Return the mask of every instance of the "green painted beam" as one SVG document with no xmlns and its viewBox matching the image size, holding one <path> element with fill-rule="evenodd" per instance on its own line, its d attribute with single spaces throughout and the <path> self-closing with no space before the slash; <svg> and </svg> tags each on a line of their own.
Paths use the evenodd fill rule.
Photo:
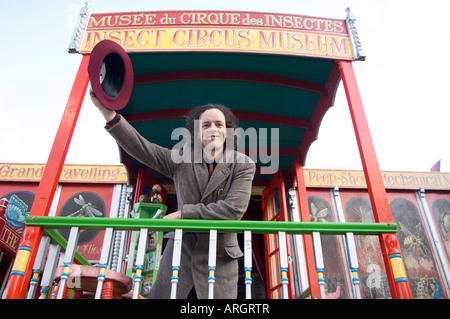
<svg viewBox="0 0 450 319">
<path fill-rule="evenodd" d="M 80 227 L 81 229 L 100 230 L 107 228 L 112 228 L 116 230 L 138 230 L 142 228 L 146 228 L 156 231 L 173 231 L 179 228 L 189 232 L 209 232 L 210 229 L 215 229 L 219 232 L 236 233 L 243 233 L 246 229 L 255 233 L 272 233 L 285 232 L 288 234 L 310 234 L 313 232 L 319 232 L 324 235 L 337 235 L 352 232 L 357 235 L 378 235 L 381 233 L 393 233 L 397 232 L 396 224 L 366 223 L 291 222 L 246 221 L 226 220 L 196 220 L 188 219 L 184 220 L 162 219 L 133 219 L 74 217 L 44 217 L 28 216 L 26 226 L 40 226 L 46 229 L 67 229 L 73 227 Z"/>
</svg>

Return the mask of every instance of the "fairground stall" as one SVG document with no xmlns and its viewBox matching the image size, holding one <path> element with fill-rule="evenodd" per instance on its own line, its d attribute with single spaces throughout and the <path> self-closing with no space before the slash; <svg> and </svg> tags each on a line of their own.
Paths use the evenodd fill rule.
<svg viewBox="0 0 450 319">
<path fill-rule="evenodd" d="M 128 216 L 127 199 L 131 190 L 127 183 L 127 176 L 125 168 L 121 165 L 64 165 L 62 170 L 49 213 L 49 216 L 87 216 L 121 218 Z M 0 196 L 2 205 L 0 209 L 0 294 L 4 291 L 8 277 L 18 250 L 20 241 L 25 225 L 26 218 L 29 214 L 36 197 L 37 190 L 45 168 L 46 164 L 28 164 L 0 163 Z M 83 257 L 88 263 L 95 264 L 100 260 L 104 236 L 104 231 L 93 230 L 84 232 L 79 238 L 77 245 L 78 255 Z M 110 266 L 113 270 L 118 268 L 125 252 L 121 247 L 125 245 L 125 236 L 118 232 L 115 237 L 116 243 L 111 253 Z M 58 231 L 64 241 L 68 239 L 69 232 L 65 230 Z"/>
<path fill-rule="evenodd" d="M 210 234 L 210 270 L 205 276 L 209 286 L 210 298 L 214 298 L 216 236 L 219 231 L 240 233 L 244 255 L 242 262 L 242 292 L 248 299 L 263 287 L 258 296 L 269 298 L 325 298 L 340 295 L 350 298 L 417 298 L 418 275 L 404 264 L 413 255 L 423 253 L 416 268 L 435 269 L 423 277 L 420 296 L 433 295 L 431 285 L 438 285 L 441 296 L 446 297 L 448 290 L 448 254 L 445 246 L 424 243 L 421 231 L 427 224 L 394 218 L 394 211 L 406 212 L 411 199 L 406 203 L 389 198 L 385 185 L 386 179 L 380 172 L 352 65 L 356 61 L 365 59 L 355 25 L 355 18 L 348 9 L 346 20 L 274 13 L 220 11 L 173 11 L 91 14 L 87 5 L 80 14 L 80 22 L 68 51 L 82 55 L 81 63 L 25 228 L 3 298 L 34 298 L 40 287 L 42 297 L 47 297 L 54 282 L 58 284 L 57 298 L 64 298 L 67 287 L 73 289 L 77 298 L 87 292 L 95 292 L 95 297 L 119 295 L 143 299 L 157 273 L 158 259 L 164 244 L 160 238 L 164 231 L 175 231 L 175 245 L 181 245 L 184 231 L 206 232 Z M 238 143 L 238 149 L 247 154 L 258 164 L 252 190 L 254 197 L 242 221 L 166 220 L 158 218 L 175 207 L 171 180 L 143 166 L 121 150 L 121 159 L 128 173 L 128 181 L 134 188 L 134 218 L 50 217 L 49 213 L 73 132 L 90 80 L 95 91 L 113 104 L 127 103 L 116 108 L 145 138 L 164 147 L 175 148 L 180 145 L 181 136 L 173 133 L 175 129 L 184 127 L 184 115 L 194 106 L 210 103 L 224 104 L 231 108 L 240 121 L 242 139 Z M 367 191 L 354 201 L 346 198 L 333 174 L 319 173 L 321 180 L 327 179 L 334 192 L 325 191 L 325 201 L 307 191 L 304 164 L 310 145 L 316 140 L 322 117 L 332 105 L 340 81 L 344 86 L 364 172 L 349 176 L 365 182 Z M 80 234 L 87 230 L 105 230 L 102 254 L 96 268 L 77 256 L 76 249 Z M 121 272 L 110 269 L 108 263 L 112 239 L 116 231 L 132 231 L 128 246 L 128 269 Z M 383 291 L 367 295 L 361 287 L 361 272 L 379 274 L 377 287 L 384 286 Z M 174 248 L 172 286 L 172 296 L 176 296 L 180 251 Z M 121 50 L 113 49 L 100 59 L 93 52 L 104 43 L 112 43 Z M 56 239 L 55 229 L 68 229 L 67 242 Z M 351 215 L 345 215 L 342 205 L 328 206 L 339 200 L 350 205 Z M 88 67 L 97 64 L 97 73 L 89 78 Z M 442 224 L 448 226 L 448 213 L 442 213 Z M 40 262 L 47 251 L 49 255 L 45 266 Z M 64 252 L 61 258 L 55 253 L 61 245 Z M 335 259 L 327 250 L 336 246 Z M 448 175 L 439 176 L 439 182 L 448 181 Z M 374 255 L 364 253 L 364 249 L 373 249 Z M 339 270 L 331 270 L 339 262 Z M 443 236 L 433 227 L 436 236 Z M 438 250 L 440 258 L 431 253 Z"/>
<path fill-rule="evenodd" d="M 405 266 L 414 299 L 448 298 L 447 276 L 450 247 L 448 220 L 450 209 L 450 173 L 382 172 L 384 182 L 394 220 L 399 226 L 400 247 L 405 256 Z M 92 165 L 64 165 L 49 216 L 68 216 L 80 211 L 83 206 L 77 203 L 81 195 L 86 204 L 90 203 L 103 215 L 94 217 L 135 218 L 134 211 L 130 209 L 133 203 L 133 187 L 127 184 L 127 175 L 124 166 Z M 307 190 L 310 220 L 317 222 L 374 222 L 363 171 L 323 170 L 305 169 L 305 183 Z M 32 205 L 45 164 L 24 164 L 0 163 L 0 197 L 4 206 L 10 208 L 0 216 L 0 285 L 3 292 L 17 252 L 26 217 Z M 361 299 L 391 298 L 388 282 L 377 236 L 357 236 L 355 240 L 359 271 Z M 348 270 L 349 258 L 344 236 L 320 236 L 323 244 L 324 274 L 327 290 L 325 297 L 339 299 L 356 298 L 351 274 Z M 130 257 L 137 238 L 134 232 L 116 231 L 108 262 L 108 269 L 132 276 L 136 272 Z M 309 297 L 309 284 L 305 266 L 306 258 L 302 235 L 288 236 L 292 248 L 291 260 L 294 277 L 293 285 L 296 297 Z M 263 235 L 253 235 L 252 298 L 267 298 L 267 275 L 264 254 L 265 245 Z M 90 264 L 99 264 L 105 231 L 87 231 L 77 242 L 76 252 Z M 144 271 L 145 278 L 143 282 L 140 295 L 145 297 L 152 285 L 146 282 L 154 276 L 157 267 L 155 249 L 161 243 L 151 238 L 147 250 L 148 270 Z M 264 215 L 261 203 L 264 185 L 255 185 L 246 219 L 262 220 Z M 288 217 L 291 221 L 299 221 L 295 188 L 286 189 Z M 166 202 L 171 210 L 176 200 L 174 186 L 169 182 L 160 186 L 167 189 Z M 64 239 L 68 239 L 68 233 L 64 228 L 58 231 Z M 240 285 L 239 298 L 245 298 L 245 287 Z M 280 192 L 274 196 L 275 207 L 279 207 Z M 244 283 L 244 268 L 241 260 L 241 274 L 240 283 Z M 243 237 L 239 242 L 243 247 Z"/>
</svg>

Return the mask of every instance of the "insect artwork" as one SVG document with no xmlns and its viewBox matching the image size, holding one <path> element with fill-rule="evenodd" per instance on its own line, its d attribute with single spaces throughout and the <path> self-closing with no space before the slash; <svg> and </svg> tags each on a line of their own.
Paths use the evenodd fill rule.
<svg viewBox="0 0 450 319">
<path fill-rule="evenodd" d="M 359 206 L 359 207 L 354 209 L 354 212 L 359 218 L 358 222 L 365 223 L 367 223 L 372 222 L 371 218 L 372 212 L 371 208 L 370 208 L 366 210 L 363 206 Z M 367 244 L 371 246 L 374 251 L 378 249 L 378 247 L 376 239 L 372 236 L 357 236 L 357 244 L 360 249 L 363 249 L 365 245 L 363 244 Z"/>
<path fill-rule="evenodd" d="M 359 217 L 359 222 L 364 223 L 366 223 L 371 222 L 370 215 L 371 217 L 372 211 L 371 209 L 366 210 L 363 206 L 359 206 L 359 207 L 354 209 L 354 213 Z"/>
<path fill-rule="evenodd" d="M 440 216 L 439 221 L 439 225 L 443 232 L 443 233 L 445 240 L 450 240 L 450 211 L 444 211 Z"/>
<path fill-rule="evenodd" d="M 450 238 L 450 212 L 445 212 L 445 213 L 441 215 L 440 221 L 439 221 L 442 227 L 445 232 L 445 236 L 446 240 L 449 240 Z"/>
<path fill-rule="evenodd" d="M 83 217 L 81 216 L 88 217 L 99 217 L 103 215 L 99 210 L 94 207 L 93 207 L 92 203 L 86 203 L 82 195 L 78 195 L 80 196 L 78 198 L 74 198 L 75 203 L 83 207 L 80 208 L 80 209 L 73 213 L 67 216 L 68 217 Z"/>
<path fill-rule="evenodd" d="M 311 201 L 311 211 L 310 215 L 311 221 L 316 222 L 326 222 L 328 221 L 324 218 L 327 216 L 328 212 L 328 208 L 325 208 L 319 211 L 318 210 L 316 206 Z"/>
<path fill-rule="evenodd" d="M 21 233 L 25 225 L 26 218 L 29 214 L 28 209 L 28 205 L 25 204 L 17 195 L 13 194 L 10 199 L 8 204 L 5 210 L 4 217 L 9 225 L 15 230 L 20 233 Z"/>
<path fill-rule="evenodd" d="M 427 260 L 429 251 L 423 240 L 421 236 L 422 229 L 420 223 L 415 225 L 415 231 L 413 232 L 406 228 L 402 223 L 398 223 L 402 231 L 405 236 L 403 244 L 406 248 L 406 254 L 410 253 L 420 261 L 419 256 Z"/>
</svg>

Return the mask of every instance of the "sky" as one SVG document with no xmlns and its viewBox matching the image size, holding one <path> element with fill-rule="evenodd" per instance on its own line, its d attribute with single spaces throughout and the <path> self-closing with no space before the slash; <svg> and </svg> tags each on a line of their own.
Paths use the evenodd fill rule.
<svg viewBox="0 0 450 319">
<path fill-rule="evenodd" d="M 450 41 L 447 23 L 450 10 L 450 0 L 415 1 L 411 0 L 283 0 L 171 1 L 139 1 L 91 0 L 91 13 L 173 10 L 220 10 L 283 13 L 342 19 L 346 17 L 345 9 L 349 6 L 357 18 L 357 26 L 363 48 L 367 56 L 366 61 L 353 63 L 357 80 L 381 171 L 428 171 L 440 159 L 442 172 L 450 172 L 450 100 L 447 95 L 450 90 Z M 1 1 L 0 9 L 0 163 L 46 163 L 82 56 L 67 52 L 78 14 L 85 1 L 41 1 L 23 0 L 19 1 Z M 362 166 L 342 82 L 336 94 L 334 105 L 323 118 L 317 141 L 312 144 L 307 157 L 305 167 L 315 169 L 340 169 L 361 170 Z M 65 164 L 120 164 L 120 159 L 116 143 L 103 128 L 104 120 L 86 95 Z"/>
</svg>

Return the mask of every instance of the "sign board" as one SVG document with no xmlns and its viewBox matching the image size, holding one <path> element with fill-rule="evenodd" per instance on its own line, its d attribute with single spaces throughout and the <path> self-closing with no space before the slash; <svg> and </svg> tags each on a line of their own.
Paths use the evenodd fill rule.
<svg viewBox="0 0 450 319">
<path fill-rule="evenodd" d="M 121 165 L 64 165 L 60 178 L 60 182 L 83 183 L 127 183 L 128 181 L 127 173 L 125 167 Z M 0 181 L 12 181 L 35 182 L 39 182 L 43 174 L 46 164 L 22 164 L 0 163 Z"/>
<path fill-rule="evenodd" d="M 406 172 L 381 172 L 384 183 L 386 189 L 413 189 L 417 190 L 421 188 L 427 189 L 446 190 L 450 189 L 450 173 Z M 339 170 L 320 170 L 304 169 L 306 187 L 322 187 L 331 188 L 335 186 L 342 188 L 367 188 L 364 173 L 363 171 Z"/>
<path fill-rule="evenodd" d="M 64 165 L 60 178 L 60 182 L 73 183 L 127 183 L 128 179 L 125 167 L 121 165 Z M 381 172 L 385 187 L 388 189 L 414 189 L 418 190 L 422 187 L 426 189 L 446 190 L 450 189 L 450 173 L 440 172 L 389 172 Z M 341 188 L 367 188 L 364 171 L 346 170 L 305 169 L 305 182 L 307 187 L 320 187 L 330 188 L 337 186 Z M 39 182 L 45 168 L 45 164 L 22 164 L 0 163 L 0 181 L 9 182 Z"/>
<path fill-rule="evenodd" d="M 74 34 L 76 39 L 72 41 L 70 52 L 89 54 L 97 43 L 105 39 L 117 42 L 128 52 L 188 51 L 243 52 L 283 54 L 350 60 L 355 59 L 352 47 L 352 41 L 346 20 L 323 18 L 297 15 L 270 13 L 223 11 L 157 11 L 153 12 L 132 12 L 89 15 L 86 11 L 81 24 Z"/>
<path fill-rule="evenodd" d="M 19 247 L 19 245 L 21 237 L 18 233 L 7 224 L 6 220 L 2 217 L 0 217 L 0 248 L 6 251 L 13 256 L 15 256 L 16 252 Z"/>
</svg>

